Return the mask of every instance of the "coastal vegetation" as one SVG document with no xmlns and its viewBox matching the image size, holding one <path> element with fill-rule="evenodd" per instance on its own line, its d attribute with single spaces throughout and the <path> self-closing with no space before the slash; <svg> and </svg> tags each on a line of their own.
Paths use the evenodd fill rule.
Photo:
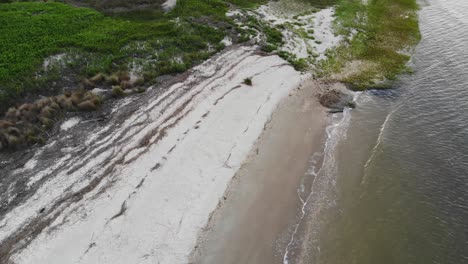
<svg viewBox="0 0 468 264">
<path fill-rule="evenodd" d="M 0 102 L 2 106 L 9 105 L 29 93 L 55 93 L 52 83 L 56 82 L 59 90 L 63 85 L 64 75 L 69 75 L 70 86 L 84 78 L 89 78 L 99 73 L 109 73 L 124 70 L 130 71 L 137 67 L 142 76 L 149 81 L 162 74 L 182 72 L 224 47 L 220 43 L 224 36 L 223 29 L 189 21 L 187 17 L 194 18 L 207 15 L 216 19 L 228 9 L 223 1 L 206 1 L 206 5 L 195 5 L 194 0 L 181 0 L 179 5 L 171 12 L 161 17 L 154 17 L 143 20 L 132 19 L 128 15 L 124 18 L 107 16 L 89 8 L 79 8 L 60 3 L 18 2 L 7 4 L 0 4 L 0 43 Z M 42 64 L 46 58 L 60 53 L 60 60 L 52 60 L 48 65 Z M 190 12 L 196 8 L 198 12 Z"/>
<path fill-rule="evenodd" d="M 126 12 L 112 13 L 97 1 L 91 7 L 99 7 L 100 11 L 57 2 L 24 2 L 0 3 L 0 58 L 0 112 L 5 113 L 0 122 L 0 149 L 42 142 L 49 128 L 66 112 L 95 110 L 105 99 L 122 97 L 132 92 L 143 92 L 144 88 L 156 82 L 158 76 L 183 72 L 194 65 L 203 61 L 225 47 L 221 41 L 228 34 L 232 34 L 234 38 L 241 30 L 226 16 L 230 3 L 219 0 L 179 0 L 176 7 L 165 14 L 160 8 L 132 10 L 127 2 L 125 8 L 130 8 Z M 260 1 L 233 1 L 234 5 L 253 6 Z M 95 87 L 104 88 L 107 92 L 103 97 L 92 91 Z M 82 1 L 72 1 L 73 5 Z"/>
<path fill-rule="evenodd" d="M 120 71 L 137 72 L 146 84 L 153 84 L 157 76 L 182 72 L 206 59 L 224 47 L 221 41 L 226 35 L 230 35 L 236 43 L 249 40 L 248 30 L 239 28 L 226 14 L 230 6 L 238 6 L 244 8 L 253 8 L 266 2 L 265 0 L 178 0 L 174 9 L 166 13 L 158 6 L 164 1 L 116 1 L 112 2 L 99 0 L 93 1 L 63 0 L 67 3 L 30 1 L 6 1 L 11 3 L 0 3 L 0 51 L 0 110 L 2 112 L 31 94 L 54 95 L 64 86 L 73 87 L 86 78 L 91 78 L 97 74 L 112 74 Z M 261 30 L 265 33 L 272 45 L 277 45 L 281 40 L 281 33 L 274 29 L 262 26 Z M 124 11 L 112 12 L 122 7 Z M 249 23 L 259 25 L 258 20 Z M 139 3 L 145 8 L 138 8 Z M 89 6 L 85 8 L 76 6 Z"/>
<path fill-rule="evenodd" d="M 63 112 L 95 110 L 108 98 L 118 98 L 133 93 L 144 92 L 144 88 L 156 83 L 159 76 L 184 72 L 224 48 L 224 40 L 227 36 L 234 43 L 251 42 L 261 46 L 262 51 L 279 55 L 299 71 L 313 70 L 317 77 L 346 83 L 355 89 L 378 88 L 386 86 L 386 80 L 394 80 L 397 75 L 408 70 L 405 66 L 412 48 L 419 40 L 416 0 L 370 0 L 366 2 L 359 0 L 294 0 L 294 4 L 282 3 L 295 14 L 284 24 L 274 24 L 257 13 L 254 9 L 267 1 L 259 0 L 178 0 L 176 6 L 167 13 L 161 9 L 162 0 L 144 1 L 104 1 L 64 0 L 63 2 L 11 1 L 0 3 L 0 65 L 0 112 L 5 113 L 0 125 L 0 148 L 42 142 L 44 133 L 59 119 Z M 310 25 L 314 13 L 331 5 L 335 6 L 335 33 L 344 37 L 340 45 L 326 51 L 326 59 L 318 59 L 313 47 L 307 48 L 307 57 L 298 57 L 295 52 L 284 48 L 290 44 L 284 33 L 321 45 L 321 40 L 314 38 L 314 30 Z M 228 15 L 228 10 L 240 7 L 238 14 Z M 103 88 L 106 93 L 94 93 L 94 88 Z M 244 84 L 251 85 L 251 79 L 245 79 Z"/>
<path fill-rule="evenodd" d="M 368 88 L 386 88 L 399 74 L 410 71 L 406 66 L 415 45 L 419 42 L 420 38 L 417 15 L 418 7 L 416 0 L 371 0 L 367 1 L 355 0 L 339 0 L 336 6 L 336 18 L 335 23 L 336 33 L 347 37 L 338 48 L 328 51 L 327 58 L 319 64 L 319 76 L 347 83 L 354 89 L 361 90 Z"/>
</svg>

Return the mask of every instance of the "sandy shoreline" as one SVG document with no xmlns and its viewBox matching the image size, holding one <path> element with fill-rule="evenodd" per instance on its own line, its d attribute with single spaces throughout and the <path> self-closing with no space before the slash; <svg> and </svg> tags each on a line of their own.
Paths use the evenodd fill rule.
<svg viewBox="0 0 468 264">
<path fill-rule="evenodd" d="M 0 206 L 0 263 L 95 264 L 161 263 L 166 264 L 236 264 L 241 263 L 270 264 L 278 263 L 287 264 L 304 262 L 311 251 L 308 243 L 319 231 L 318 216 L 331 200 L 326 194 L 334 185 L 336 147 L 350 121 L 350 104 L 345 105 L 343 114 L 331 115 L 318 102 L 316 94 L 325 88 L 345 89 L 344 85 L 336 83 L 326 84 L 311 80 L 312 70 L 305 74 L 298 71 L 305 64 L 313 69 L 320 60 L 329 57 L 328 50 L 340 45 L 343 37 L 334 33 L 335 7 L 283 12 L 289 1 L 275 1 L 254 10 L 230 10 L 238 26 L 253 30 L 244 24 L 254 17 L 268 26 L 281 28 L 283 45 L 270 45 L 266 31 L 258 30 L 249 45 L 236 44 L 228 37 L 222 40 L 226 48 L 201 64 L 156 87 L 150 87 L 146 93 L 127 97 L 110 106 L 111 110 L 88 126 L 83 118 L 70 118 L 57 127 L 59 132 L 44 145 L 33 149 L 19 162 L 12 156 L 0 164 L 18 164 L 3 171 L 5 180 L 1 182 Z M 167 0 L 163 6 L 167 11 L 177 5 L 176 0 Z M 278 53 L 265 53 L 260 50 L 276 50 Z M 355 63 L 350 66 L 363 66 Z"/>
<path fill-rule="evenodd" d="M 63 122 L 60 133 L 45 145 L 28 154 L 30 158 L 21 165 L 6 172 L 9 180 L 4 182 L 8 192 L 1 196 L 3 209 L 0 220 L 0 262 L 61 264 L 66 263 L 123 263 L 186 263 L 198 255 L 203 257 L 203 252 L 196 253 L 197 241 L 212 217 L 233 210 L 241 212 L 228 221 L 250 228 L 220 227 L 235 230 L 227 244 L 217 244 L 210 250 L 217 250 L 218 256 L 206 251 L 208 258 L 222 259 L 221 263 L 236 262 L 235 252 L 246 257 L 240 262 L 274 263 L 282 258 L 281 253 L 290 236 L 287 229 L 297 212 L 301 198 L 297 190 L 309 165 L 309 158 L 320 149 L 325 131 L 325 112 L 315 99 L 318 86 L 314 81 L 306 81 L 311 75 L 297 72 L 288 62 L 276 55 L 263 53 L 258 46 L 232 45 L 198 66 L 193 68 L 166 86 L 150 88 L 144 95 L 128 97 L 110 108 L 104 123 L 88 126 L 82 119 L 71 119 Z M 331 18 L 331 10 L 325 10 L 313 27 L 324 21 L 322 31 L 327 31 L 326 17 Z M 236 248 L 225 255 L 219 246 Z M 224 199 L 228 199 L 226 207 L 216 210 Z M 232 193 L 229 198 L 224 196 L 229 186 Z M 278 234 L 283 233 L 284 242 L 278 241 Z M 246 84 L 245 79 L 251 79 L 252 85 Z"/>
<path fill-rule="evenodd" d="M 283 255 L 292 230 L 288 230 L 294 223 L 301 203 L 298 190 L 306 177 L 314 177 L 306 174 L 311 166 L 311 158 L 315 153 L 320 155 L 323 148 L 327 120 L 325 110 L 317 101 L 316 97 L 319 87 L 315 81 L 311 80 L 305 82 L 297 89 L 290 93 L 289 97 L 284 99 L 276 110 L 248 159 L 237 173 L 226 192 L 225 199 L 221 201 L 209 224 L 200 235 L 198 245 L 192 254 L 191 263 L 221 263 L 225 264 L 244 263 L 283 263 Z"/>
<path fill-rule="evenodd" d="M 173 85 L 162 93 L 141 97 L 142 102 L 127 100 L 116 106 L 123 109 L 128 106 L 131 111 L 113 111 L 108 125 L 85 131 L 79 120 L 66 128 L 67 137 L 57 137 L 39 150 L 24 167 L 12 172 L 11 178 L 20 177 L 27 179 L 30 197 L 10 210 L 0 221 L 0 260 L 18 263 L 186 263 L 190 253 L 195 246 L 199 231 L 206 225 L 210 215 L 216 208 L 232 178 L 241 167 L 277 106 L 285 98 L 306 78 L 277 56 L 265 56 L 258 53 L 255 47 L 234 46 L 190 71 L 185 79 Z M 244 78 L 252 78 L 253 86 L 243 84 Z M 12 192 L 9 199 L 13 199 L 16 194 Z"/>
</svg>

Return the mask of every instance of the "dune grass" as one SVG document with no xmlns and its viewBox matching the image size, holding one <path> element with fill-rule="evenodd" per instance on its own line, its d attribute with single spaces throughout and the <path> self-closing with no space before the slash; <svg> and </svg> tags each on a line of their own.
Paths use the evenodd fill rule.
<svg viewBox="0 0 468 264">
<path fill-rule="evenodd" d="M 327 54 L 328 58 L 320 66 L 322 75 L 328 76 L 334 73 L 345 72 L 339 80 L 350 84 L 354 89 L 361 90 L 367 88 L 386 88 L 388 84 L 387 80 L 394 80 L 397 75 L 409 70 L 406 65 L 411 53 L 411 49 L 419 42 L 420 38 L 417 15 L 418 7 L 416 0 L 369 0 L 367 5 L 360 0 L 339 0 L 336 9 L 336 32 L 350 37 L 341 46 Z M 359 70 L 346 68 L 353 61 L 360 61 L 362 65 L 372 65 L 372 67 L 364 67 Z M 345 74 L 351 70 L 353 74 Z"/>
</svg>

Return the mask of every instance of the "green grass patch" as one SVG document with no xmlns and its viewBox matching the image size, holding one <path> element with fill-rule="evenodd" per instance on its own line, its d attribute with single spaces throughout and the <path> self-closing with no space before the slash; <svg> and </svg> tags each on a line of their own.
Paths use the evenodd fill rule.
<svg viewBox="0 0 468 264">
<path fill-rule="evenodd" d="M 349 83 L 356 89 L 361 90 L 370 87 L 374 87 L 384 80 L 394 80 L 398 74 L 407 71 L 406 63 L 410 57 L 402 51 L 411 49 L 420 41 L 420 36 L 417 17 L 418 6 L 415 0 L 369 0 L 368 4 L 363 4 L 361 0 L 341 0 L 337 6 L 336 13 L 336 28 L 338 33 L 348 36 L 354 33 L 354 37 L 350 39 L 340 47 L 327 54 L 328 58 L 320 65 L 322 70 L 321 74 L 325 76 L 342 71 L 347 71 L 346 66 L 347 62 L 359 60 L 376 66 L 371 69 L 362 70 L 350 75 L 344 74 L 342 81 Z"/>
<path fill-rule="evenodd" d="M 272 26 L 264 21 L 260 20 L 253 16 L 248 16 L 245 24 L 249 28 L 240 31 L 246 36 L 242 40 L 248 40 L 256 35 L 260 35 L 264 37 L 262 43 L 260 43 L 262 46 L 262 50 L 266 52 L 270 52 L 276 50 L 280 46 L 284 44 L 283 36 L 281 31 L 277 28 Z"/>
<path fill-rule="evenodd" d="M 228 10 L 228 6 L 226 2 L 221 0 L 184 0 L 182 1 L 177 1 L 176 7 L 169 13 L 169 17 L 209 17 L 214 18 L 217 20 L 225 20 L 226 18 L 225 14 Z"/>
<path fill-rule="evenodd" d="M 110 73 L 114 71 L 125 70 L 132 64 L 138 64 L 147 78 L 151 79 L 164 74 L 182 72 L 207 58 L 224 47 L 220 42 L 225 36 L 225 28 L 219 26 L 219 22 L 232 28 L 232 23 L 225 15 L 228 9 L 228 3 L 220 0 L 178 0 L 176 8 L 166 14 L 158 10 L 143 10 L 116 15 L 105 15 L 93 9 L 74 7 L 66 4 L 54 2 L 19 2 L 0 4 L 0 88 L 0 103 L 3 110 L 26 95 L 48 91 L 50 83 L 60 80 L 64 73 L 72 73 L 77 84 L 79 79 L 91 76 L 99 72 Z M 43 60 L 51 55 L 65 53 L 65 63 L 46 69 L 42 68 Z M 257 1 L 245 1 L 254 3 Z"/>
<path fill-rule="evenodd" d="M 279 56 L 290 63 L 294 68 L 295 70 L 303 72 L 309 69 L 312 62 L 310 59 L 301 58 L 299 59 L 293 54 L 289 52 L 285 51 L 279 51 L 278 53 L 278 57 Z"/>
<path fill-rule="evenodd" d="M 334 5 L 339 1 L 337 0 L 305 0 L 305 1 L 318 8 L 325 8 Z"/>
<path fill-rule="evenodd" d="M 239 7 L 246 8 L 254 8 L 260 6 L 260 5 L 268 3 L 268 0 L 229 0 L 228 2 L 235 5 Z"/>
</svg>

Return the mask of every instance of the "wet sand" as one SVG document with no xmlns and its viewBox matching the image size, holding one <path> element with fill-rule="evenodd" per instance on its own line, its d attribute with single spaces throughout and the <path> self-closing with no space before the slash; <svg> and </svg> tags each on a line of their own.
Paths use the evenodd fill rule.
<svg viewBox="0 0 468 264">
<path fill-rule="evenodd" d="M 306 81 L 287 98 L 278 107 L 257 143 L 257 148 L 253 149 L 247 161 L 237 173 L 226 192 L 224 199 L 213 214 L 209 224 L 200 235 L 198 245 L 192 254 L 191 263 L 221 263 L 225 264 L 236 263 L 283 263 L 283 254 L 292 232 L 291 228 L 295 223 L 301 204 L 297 191 L 309 167 L 309 159 L 315 153 L 322 151 L 324 142 L 326 122 L 326 111 L 320 106 L 315 97 L 319 86 L 313 81 Z"/>
</svg>

